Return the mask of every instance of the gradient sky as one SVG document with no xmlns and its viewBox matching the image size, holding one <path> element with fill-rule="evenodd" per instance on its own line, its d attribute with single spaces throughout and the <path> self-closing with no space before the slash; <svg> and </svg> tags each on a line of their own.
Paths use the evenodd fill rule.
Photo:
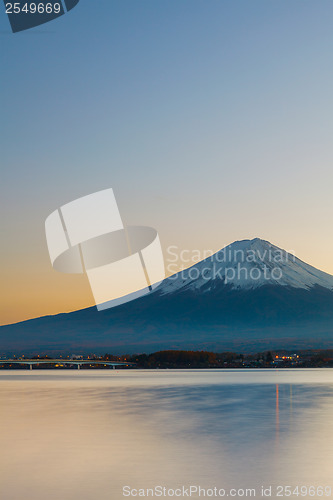
<svg viewBox="0 0 333 500">
<path fill-rule="evenodd" d="M 333 4 L 331 0 L 117 0 L 81 0 L 78 6 L 65 16 L 33 30 L 12 35 L 2 4 L 0 13 L 1 65 L 1 323 L 15 322 L 32 317 L 77 309 L 94 303 L 86 277 L 56 273 L 50 265 L 44 232 L 44 219 L 62 204 L 101 189 L 113 187 L 124 221 L 129 224 L 150 225 L 158 229 L 164 249 L 174 244 L 180 248 L 217 250 L 237 239 L 260 237 L 288 250 L 314 266 L 333 274 L 332 200 L 333 72 Z"/>
</svg>

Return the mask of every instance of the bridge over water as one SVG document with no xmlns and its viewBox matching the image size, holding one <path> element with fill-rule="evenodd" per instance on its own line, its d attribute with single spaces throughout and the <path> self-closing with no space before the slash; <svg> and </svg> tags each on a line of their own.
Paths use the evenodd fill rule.
<svg viewBox="0 0 333 500">
<path fill-rule="evenodd" d="M 58 366 L 77 365 L 79 370 L 83 365 L 88 365 L 93 366 L 98 365 L 106 367 L 107 366 L 112 366 L 114 370 L 118 366 L 130 366 L 135 364 L 133 363 L 122 362 L 114 361 L 108 361 L 88 359 L 4 359 L 0 361 L 0 366 L 5 365 L 12 365 L 17 364 L 30 366 L 31 371 L 34 365 L 53 365 Z"/>
</svg>

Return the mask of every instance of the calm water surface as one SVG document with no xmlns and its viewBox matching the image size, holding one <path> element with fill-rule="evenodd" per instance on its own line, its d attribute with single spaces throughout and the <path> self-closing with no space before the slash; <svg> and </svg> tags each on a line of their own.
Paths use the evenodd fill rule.
<svg viewBox="0 0 333 500">
<path fill-rule="evenodd" d="M 215 370 L 117 371 L 113 370 L 89 371 L 0 371 L 0 500 L 36 499 L 95 500 L 122 500 L 124 485 L 139 490 L 161 485 L 171 489 L 193 485 L 204 489 L 223 488 L 230 497 L 230 489 L 256 489 L 256 495 L 250 498 L 262 498 L 261 487 L 272 487 L 272 498 L 277 498 L 277 486 L 333 486 L 333 370 Z M 320 498 L 317 493 L 313 496 L 305 494 L 297 498 Z M 241 492 L 233 498 L 245 498 Z M 193 493 L 191 498 L 205 498 Z"/>
</svg>

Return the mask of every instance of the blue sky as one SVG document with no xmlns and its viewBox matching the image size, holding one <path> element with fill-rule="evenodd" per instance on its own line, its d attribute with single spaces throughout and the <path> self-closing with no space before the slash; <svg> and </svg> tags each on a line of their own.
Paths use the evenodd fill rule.
<svg viewBox="0 0 333 500">
<path fill-rule="evenodd" d="M 3 7 L 0 20 L 2 78 L 1 121 L 3 244 L 2 248 L 6 311 L 12 318 L 22 309 L 20 317 L 75 308 L 80 303 L 63 294 L 63 281 L 58 279 L 49 264 L 44 235 L 44 219 L 57 207 L 80 196 L 113 186 L 125 223 L 152 225 L 158 229 L 164 246 L 177 245 L 181 248 L 217 249 L 237 239 L 259 236 L 296 253 L 299 257 L 333 274 L 332 203 L 332 101 L 333 5 L 331 1 L 235 0 L 152 0 L 139 1 L 81 0 L 78 6 L 65 16 L 33 30 L 12 35 Z M 83 283 L 74 277 L 66 277 L 72 298 Z M 90 297 L 81 295 L 80 304 L 88 305 Z"/>
</svg>

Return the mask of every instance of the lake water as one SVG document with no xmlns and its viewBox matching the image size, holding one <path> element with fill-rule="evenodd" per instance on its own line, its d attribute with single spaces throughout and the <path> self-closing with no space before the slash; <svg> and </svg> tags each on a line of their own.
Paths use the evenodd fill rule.
<svg viewBox="0 0 333 500">
<path fill-rule="evenodd" d="M 328 488 L 322 497 L 320 487 L 333 487 L 333 369 L 297 370 L 153 370 L 0 371 L 0 500 L 56 500 L 120 500 L 130 493 L 146 493 L 146 498 L 154 498 L 151 494 L 166 493 L 161 498 L 172 498 L 173 493 L 181 498 L 227 498 L 263 498 L 262 487 L 269 498 L 288 498 L 290 486 L 293 498 L 331 498 Z"/>
</svg>

